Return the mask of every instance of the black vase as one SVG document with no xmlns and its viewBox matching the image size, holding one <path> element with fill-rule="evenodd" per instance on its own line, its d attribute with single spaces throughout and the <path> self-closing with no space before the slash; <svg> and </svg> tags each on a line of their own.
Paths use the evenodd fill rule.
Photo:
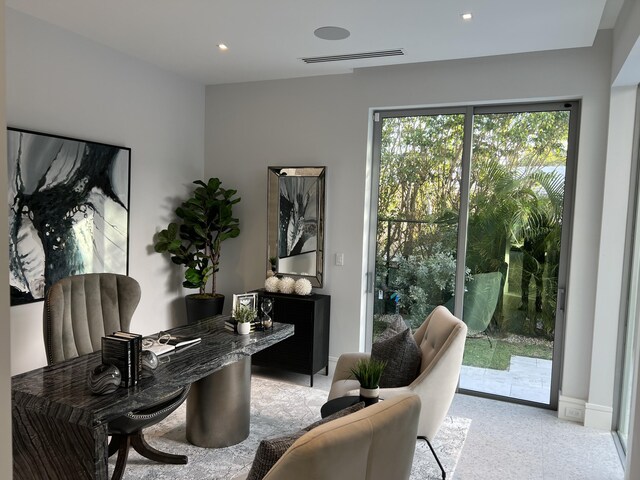
<svg viewBox="0 0 640 480">
<path fill-rule="evenodd" d="M 185 299 L 187 314 L 187 320 L 189 324 L 198 322 L 203 319 L 218 315 L 222 313 L 224 302 L 224 296 L 219 294 L 212 297 L 204 297 L 199 294 L 186 295 Z"/>
</svg>

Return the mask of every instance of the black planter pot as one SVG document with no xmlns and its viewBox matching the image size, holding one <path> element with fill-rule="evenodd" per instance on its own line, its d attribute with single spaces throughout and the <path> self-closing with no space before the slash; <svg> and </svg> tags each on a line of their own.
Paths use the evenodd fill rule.
<svg viewBox="0 0 640 480">
<path fill-rule="evenodd" d="M 223 310 L 224 300 L 224 295 L 217 294 L 215 297 L 204 297 L 199 294 L 186 295 L 185 299 L 188 324 L 194 323 L 205 318 L 221 314 Z"/>
</svg>

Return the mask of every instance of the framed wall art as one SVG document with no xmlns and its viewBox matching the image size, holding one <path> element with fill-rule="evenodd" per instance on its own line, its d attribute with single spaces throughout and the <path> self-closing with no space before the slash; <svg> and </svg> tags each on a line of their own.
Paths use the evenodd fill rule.
<svg viewBox="0 0 640 480">
<path fill-rule="evenodd" d="M 59 279 L 72 275 L 87 273 L 128 273 L 128 247 L 131 149 L 123 147 L 18 129 L 9 127 L 7 140 L 9 224 L 9 253 L 11 305 L 18 305 L 43 300 L 49 287 Z"/>
</svg>

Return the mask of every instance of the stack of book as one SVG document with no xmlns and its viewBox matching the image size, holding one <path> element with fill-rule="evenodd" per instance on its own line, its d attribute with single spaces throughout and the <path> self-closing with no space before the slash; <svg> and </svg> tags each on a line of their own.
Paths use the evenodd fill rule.
<svg viewBox="0 0 640 480">
<path fill-rule="evenodd" d="M 237 324 L 238 322 L 233 318 L 231 318 L 225 321 L 225 329 L 228 331 L 232 332 L 237 333 Z M 257 326 L 260 322 L 256 321 L 252 321 L 254 322 L 250 322 L 250 332 L 254 332 L 256 329 L 256 324 Z"/>
<path fill-rule="evenodd" d="M 120 386 L 127 388 L 136 385 L 139 380 L 142 368 L 142 360 L 141 356 L 142 342 L 142 335 L 119 331 L 102 338 L 102 364 L 114 364 L 120 371 L 121 375 L 121 382 Z"/>
</svg>

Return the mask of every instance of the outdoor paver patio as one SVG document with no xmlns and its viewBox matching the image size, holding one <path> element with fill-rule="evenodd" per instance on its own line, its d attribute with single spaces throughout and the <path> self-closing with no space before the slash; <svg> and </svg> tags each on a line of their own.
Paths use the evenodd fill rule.
<svg viewBox="0 0 640 480">
<path fill-rule="evenodd" d="M 550 397 L 551 369 L 552 361 L 548 360 L 518 356 L 511 356 L 510 365 L 506 371 L 462 365 L 460 381 L 460 388 L 547 404 Z"/>
</svg>

